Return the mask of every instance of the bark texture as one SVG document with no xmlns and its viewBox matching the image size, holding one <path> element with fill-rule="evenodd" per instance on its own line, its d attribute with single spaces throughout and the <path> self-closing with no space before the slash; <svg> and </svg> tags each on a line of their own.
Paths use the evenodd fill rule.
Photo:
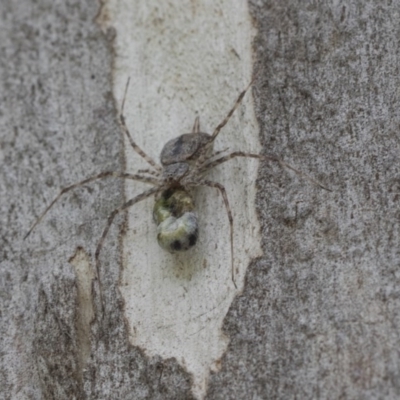
<svg viewBox="0 0 400 400">
<path fill-rule="evenodd" d="M 316 1 L 251 1 L 252 13 L 258 28 L 258 35 L 254 45 L 256 66 L 261 72 L 255 95 L 263 145 L 266 152 L 273 152 L 317 178 L 332 189 L 333 193 L 326 192 L 272 168 L 261 168 L 258 184 L 260 188 L 257 204 L 263 230 L 263 248 L 265 256 L 248 269 L 246 287 L 227 317 L 225 327 L 231 338 L 230 348 L 222 362 L 222 371 L 212 377 L 208 398 L 317 399 L 394 399 L 400 397 L 399 340 L 400 336 L 399 293 L 399 135 L 399 24 L 400 3 L 394 2 L 356 1 Z"/>
<path fill-rule="evenodd" d="M 112 46 L 113 31 L 104 36 L 94 21 L 100 5 L 95 2 L 45 0 L 37 2 L 23 0 L 16 2 L 2 2 L 0 6 L 1 80 L 1 199 L 1 330 L 0 397 L 7 399 L 190 399 L 190 377 L 173 361 L 145 357 L 141 350 L 130 347 L 121 311 L 122 303 L 117 287 L 119 274 L 118 237 L 121 224 L 115 223 L 105 244 L 102 268 L 103 284 L 106 303 L 105 317 L 102 321 L 94 320 L 90 331 L 81 330 L 82 308 L 78 292 L 77 277 L 71 264 L 79 247 L 92 256 L 108 215 L 123 201 L 122 185 L 116 180 L 101 181 L 75 190 L 58 203 L 26 241 L 22 238 L 36 218 L 56 195 L 60 188 L 105 170 L 123 171 L 122 139 L 111 89 Z M 99 312 L 98 300 L 94 311 Z"/>
<path fill-rule="evenodd" d="M 325 191 L 274 165 L 262 165 L 259 176 L 257 207 L 262 227 L 264 256 L 248 267 L 245 289 L 232 306 L 223 329 L 232 341 L 221 363 L 221 371 L 211 374 L 207 399 L 338 399 L 393 399 L 400 396 L 399 339 L 400 334 L 399 169 L 399 28 L 400 3 L 358 0 L 334 1 L 251 1 L 251 10 L 258 32 L 254 45 L 255 70 L 259 72 L 254 92 L 264 154 L 275 153 L 331 188 L 333 192 Z M 0 349 L 0 392 L 4 399 L 112 399 L 191 399 L 191 377 L 172 359 L 150 358 L 129 344 L 117 285 L 119 277 L 119 234 L 123 228 L 122 216 L 113 227 L 105 245 L 102 269 L 106 310 L 104 319 L 93 319 L 88 329 L 82 325 L 82 299 L 72 263 L 78 250 L 92 256 L 109 212 L 123 202 L 122 185 L 117 181 L 102 182 L 78 189 L 64 198 L 25 242 L 23 237 L 36 217 L 58 192 L 59 188 L 104 170 L 124 170 L 121 135 L 111 91 L 112 47 L 113 32 L 102 33 L 94 21 L 100 5 L 94 2 L 41 0 L 0 3 L 0 96 L 0 211 Z M 93 284 L 94 310 L 99 311 L 97 288 Z"/>
</svg>

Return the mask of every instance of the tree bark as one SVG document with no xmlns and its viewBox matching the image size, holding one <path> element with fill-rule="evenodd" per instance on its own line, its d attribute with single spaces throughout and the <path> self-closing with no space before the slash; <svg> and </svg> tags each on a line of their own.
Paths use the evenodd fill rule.
<svg viewBox="0 0 400 400">
<path fill-rule="evenodd" d="M 250 1 L 250 12 L 257 30 L 253 45 L 255 80 L 253 93 L 263 154 L 275 154 L 333 190 L 329 192 L 274 164 L 262 163 L 258 174 L 256 207 L 261 227 L 263 256 L 254 260 L 246 271 L 243 292 L 235 298 L 224 321 L 223 330 L 231 342 L 220 361 L 220 370 L 210 374 L 206 399 L 300 399 L 327 398 L 393 399 L 400 396 L 399 324 L 399 162 L 399 42 L 400 3 L 353 0 L 340 2 Z M 24 234 L 61 188 L 105 170 L 123 171 L 125 166 L 123 140 L 113 93 L 114 29 L 103 32 L 95 21 L 100 8 L 96 2 L 42 0 L 38 3 L 27 0 L 0 3 L 1 88 L 0 119 L 1 149 L 0 299 L 1 303 L 0 342 L 0 390 L 4 399 L 110 399 L 193 399 L 193 378 L 178 359 L 149 356 L 144 349 L 132 345 L 124 311 L 124 302 L 118 288 L 122 264 L 120 235 L 125 234 L 125 216 L 119 216 L 110 231 L 102 260 L 102 283 L 107 308 L 102 318 L 94 265 L 94 252 L 109 213 L 123 202 L 125 188 L 120 180 L 107 180 L 78 188 L 64 197 L 25 241 Z"/>
</svg>

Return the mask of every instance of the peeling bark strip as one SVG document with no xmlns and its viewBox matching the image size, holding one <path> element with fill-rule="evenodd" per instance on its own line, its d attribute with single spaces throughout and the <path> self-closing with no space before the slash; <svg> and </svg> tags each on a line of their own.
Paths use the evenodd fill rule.
<svg viewBox="0 0 400 400">
<path fill-rule="evenodd" d="M 95 278 L 95 273 L 93 268 L 90 264 L 90 258 L 82 248 L 78 248 L 75 254 L 69 261 L 74 267 L 77 280 L 77 294 L 78 296 L 76 328 L 78 345 L 80 349 L 77 353 L 79 360 L 79 375 L 82 385 L 83 383 L 83 372 L 87 365 L 91 352 L 91 330 L 90 326 L 93 321 L 95 316 L 94 312 L 93 301 L 92 285 Z"/>
<path fill-rule="evenodd" d="M 175 2 L 146 1 L 135 2 L 106 1 L 99 19 L 105 28 L 112 27 L 116 30 L 114 72 L 114 93 L 120 108 L 127 77 L 131 79 L 124 112 L 126 122 L 135 142 L 155 161 L 167 141 L 185 133 L 190 133 L 195 116 L 200 116 L 202 132 L 220 133 L 215 141 L 215 150 L 228 149 L 256 153 L 258 148 L 258 128 L 254 120 L 251 95 L 246 96 L 230 120 L 224 120 L 239 94 L 250 83 L 252 74 L 251 49 L 253 30 L 246 4 L 241 1 Z M 187 253 L 170 255 L 157 245 L 156 227 L 151 220 L 151 202 L 142 202 L 130 210 L 127 235 L 123 239 L 124 265 L 121 286 L 121 291 L 125 300 L 125 312 L 129 325 L 131 343 L 142 348 L 148 355 L 161 356 L 164 360 L 173 357 L 193 376 L 193 392 L 197 398 L 204 398 L 210 369 L 217 370 L 219 360 L 226 348 L 228 341 L 221 329 L 223 319 L 237 291 L 232 283 L 232 278 L 241 289 L 246 269 L 251 259 L 260 255 L 257 220 L 254 207 L 257 160 L 236 159 L 217 168 L 207 176 L 206 187 L 196 190 L 195 194 L 200 230 L 198 244 Z M 147 167 L 126 142 L 127 171 L 136 171 Z M 126 185 L 127 198 L 134 197 L 142 189 L 137 185 Z M 235 226 L 235 235 L 231 236 L 226 206 Z M 237 273 L 233 274 L 231 255 L 235 248 L 233 260 Z M 214 182 L 222 182 L 226 190 Z"/>
</svg>

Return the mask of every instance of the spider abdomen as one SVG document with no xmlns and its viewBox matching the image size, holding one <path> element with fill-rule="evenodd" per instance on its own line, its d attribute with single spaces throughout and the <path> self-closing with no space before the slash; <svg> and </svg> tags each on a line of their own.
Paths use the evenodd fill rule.
<svg viewBox="0 0 400 400">
<path fill-rule="evenodd" d="M 155 221 L 158 226 L 157 233 L 157 239 L 160 246 L 171 253 L 188 250 L 196 244 L 198 236 L 198 221 L 194 203 L 192 196 L 185 190 L 181 187 L 177 188 L 171 188 L 164 191 L 154 205 L 153 216 Z"/>
</svg>

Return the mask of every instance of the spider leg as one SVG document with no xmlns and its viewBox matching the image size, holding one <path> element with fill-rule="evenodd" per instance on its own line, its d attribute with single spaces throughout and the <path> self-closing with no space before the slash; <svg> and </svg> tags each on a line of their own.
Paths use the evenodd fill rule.
<svg viewBox="0 0 400 400">
<path fill-rule="evenodd" d="M 229 148 L 225 148 L 225 149 L 214 152 L 209 158 L 210 158 L 213 157 L 211 158 L 218 156 L 216 155 L 220 155 L 220 154 L 225 152 L 229 150 Z"/>
<path fill-rule="evenodd" d="M 298 175 L 303 177 L 309 181 L 313 184 L 322 188 L 328 191 L 333 191 L 326 187 L 317 181 L 315 180 L 305 173 L 297 169 L 286 163 L 277 157 L 275 156 L 264 156 L 257 154 L 247 153 L 238 151 L 229 154 L 207 163 L 203 164 L 200 168 L 200 173 L 202 173 L 233 158 L 237 157 L 241 157 L 256 158 L 267 161 L 273 161 L 279 163 L 281 167 L 285 167 L 292 170 Z"/>
<path fill-rule="evenodd" d="M 220 183 L 207 180 L 203 180 L 198 184 L 218 189 L 223 198 L 228 217 L 230 228 L 230 235 L 231 257 L 231 275 L 232 281 L 236 289 L 238 288 L 235 281 L 234 260 L 233 236 L 233 218 L 226 191 L 224 186 Z"/>
<path fill-rule="evenodd" d="M 127 83 L 125 89 L 124 96 L 121 109 L 120 118 L 121 125 L 124 131 L 127 136 L 130 143 L 133 149 L 150 165 L 160 172 L 162 170 L 160 166 L 149 156 L 136 144 L 131 135 L 127 127 L 125 122 L 125 118 L 123 114 L 124 108 L 127 92 L 129 86 L 130 78 L 128 78 Z"/>
<path fill-rule="evenodd" d="M 161 186 L 157 186 L 142 193 L 129 200 L 121 206 L 113 211 L 108 217 L 107 224 L 98 243 L 95 253 L 95 257 L 96 271 L 97 277 L 99 284 L 99 293 L 101 304 L 102 312 L 104 312 L 104 305 L 102 291 L 102 287 L 100 277 L 100 261 L 99 256 L 105 239 L 116 215 L 139 202 L 147 198 L 161 190 L 162 188 Z"/>
<path fill-rule="evenodd" d="M 295 168 L 288 164 L 277 158 L 276 159 L 269 157 L 272 161 L 276 161 L 277 162 L 283 167 L 285 167 L 292 170 L 293 171 L 298 175 L 303 177 L 310 182 L 315 185 L 321 187 L 321 188 L 330 192 L 332 192 L 332 190 L 315 180 L 305 173 Z"/>
<path fill-rule="evenodd" d="M 273 161 L 277 161 L 280 159 L 275 159 L 271 157 L 265 157 L 258 154 L 246 153 L 247 152 L 236 151 L 238 152 L 233 152 L 229 154 L 219 158 L 212 161 L 207 162 L 200 166 L 200 172 L 204 172 L 230 160 L 233 158 L 238 157 L 245 157 L 252 158 L 265 159 Z M 212 154 L 212 156 L 216 156 L 219 152 Z"/>
<path fill-rule="evenodd" d="M 220 154 L 228 150 L 229 150 L 229 148 L 225 148 L 225 149 L 214 152 L 212 153 L 214 154 L 209 155 L 207 151 L 207 148 L 204 148 L 202 152 L 200 154 L 197 160 L 196 159 L 195 168 L 197 170 L 199 170 L 200 174 L 202 171 L 203 173 L 202 168 L 206 162 Z"/>
<path fill-rule="evenodd" d="M 159 180 L 155 178 L 142 176 L 140 175 L 135 175 L 127 173 L 122 173 L 111 171 L 106 171 L 76 183 L 67 187 L 63 188 L 53 201 L 49 205 L 44 211 L 37 219 L 30 229 L 24 237 L 24 241 L 28 237 L 35 227 L 40 223 L 43 218 L 52 207 L 59 199 L 62 195 L 77 187 L 82 186 L 95 180 L 102 179 L 107 177 L 111 177 L 129 179 L 146 183 L 152 184 L 156 186 L 160 184 Z"/>
<path fill-rule="evenodd" d="M 154 176 L 159 177 L 160 174 L 157 172 L 153 170 L 147 169 L 142 169 L 137 171 L 140 174 L 148 174 Z"/>
<path fill-rule="evenodd" d="M 236 101 L 233 107 L 229 112 L 225 118 L 215 129 L 211 137 L 211 141 L 215 140 L 220 131 L 227 123 L 237 108 L 240 104 L 244 96 L 253 83 L 255 78 L 253 78 L 246 88 L 241 92 Z"/>
</svg>

